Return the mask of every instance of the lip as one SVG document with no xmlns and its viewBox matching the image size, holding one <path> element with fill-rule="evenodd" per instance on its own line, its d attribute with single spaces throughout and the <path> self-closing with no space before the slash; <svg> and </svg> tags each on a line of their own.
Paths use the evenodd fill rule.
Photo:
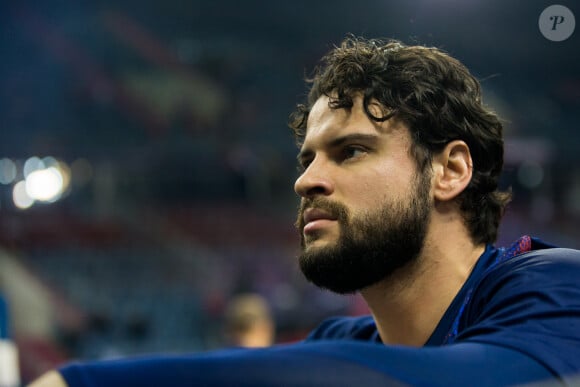
<svg viewBox="0 0 580 387">
<path fill-rule="evenodd" d="M 323 210 L 315 208 L 309 208 L 304 211 L 303 216 L 304 224 L 307 225 L 315 221 L 322 220 L 330 220 L 332 221 L 338 219 L 327 212 Z"/>
</svg>

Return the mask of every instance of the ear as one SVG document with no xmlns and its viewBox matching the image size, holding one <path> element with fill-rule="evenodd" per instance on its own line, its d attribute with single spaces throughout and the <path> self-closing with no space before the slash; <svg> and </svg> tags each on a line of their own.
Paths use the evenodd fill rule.
<svg viewBox="0 0 580 387">
<path fill-rule="evenodd" d="M 439 201 L 450 201 L 459 195 L 468 185 L 472 177 L 473 164 L 469 148 L 465 142 L 460 140 L 454 140 L 448 144 L 439 154 L 435 155 L 433 162 L 434 179 L 433 186 L 433 194 L 435 199 Z"/>
</svg>

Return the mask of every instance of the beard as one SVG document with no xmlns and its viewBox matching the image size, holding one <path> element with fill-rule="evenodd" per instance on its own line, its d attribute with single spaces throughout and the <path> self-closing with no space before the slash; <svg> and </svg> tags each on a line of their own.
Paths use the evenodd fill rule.
<svg viewBox="0 0 580 387">
<path fill-rule="evenodd" d="M 301 236 L 301 252 L 299 256 L 300 269 L 308 280 L 317 286 L 341 294 L 354 293 L 391 276 L 398 269 L 416 262 L 424 244 L 432 203 L 430 199 L 430 172 L 420 173 L 415 180 L 414 194 L 410 199 L 384 203 L 375 211 L 364 213 L 355 217 L 351 217 L 347 208 L 342 204 L 320 197 L 303 199 L 296 224 Z M 308 208 L 318 208 L 324 210 L 337 219 L 340 233 L 336 244 L 322 247 L 307 247 L 308 242 L 302 231 L 304 226 L 303 213 Z"/>
</svg>

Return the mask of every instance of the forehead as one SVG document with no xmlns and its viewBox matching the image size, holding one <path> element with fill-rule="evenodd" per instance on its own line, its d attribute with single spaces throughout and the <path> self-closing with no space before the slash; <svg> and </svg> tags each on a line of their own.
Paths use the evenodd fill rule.
<svg viewBox="0 0 580 387">
<path fill-rule="evenodd" d="M 364 109 L 362 96 L 358 95 L 353 98 L 353 105 L 350 109 L 344 108 L 331 108 L 329 105 L 329 97 L 325 96 L 321 96 L 313 106 L 308 117 L 307 123 L 306 134 L 304 140 L 303 148 L 308 148 L 317 144 L 318 142 L 355 133 L 364 134 L 373 134 L 381 137 L 404 136 L 408 136 L 408 130 L 397 130 L 403 125 L 395 119 L 390 119 L 384 122 L 378 122 L 369 118 Z M 381 116 L 381 106 L 377 103 L 371 103 L 368 108 L 373 115 Z"/>
</svg>

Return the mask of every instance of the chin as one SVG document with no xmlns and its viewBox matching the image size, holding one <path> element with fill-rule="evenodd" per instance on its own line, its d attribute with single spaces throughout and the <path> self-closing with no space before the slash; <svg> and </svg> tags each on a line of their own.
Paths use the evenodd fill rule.
<svg viewBox="0 0 580 387">
<path fill-rule="evenodd" d="M 307 251 L 314 249 L 318 249 L 332 247 L 337 244 L 335 240 L 329 240 L 328 236 L 327 238 L 321 237 L 317 237 L 306 241 L 304 247 L 305 245 L 304 250 Z"/>
</svg>

